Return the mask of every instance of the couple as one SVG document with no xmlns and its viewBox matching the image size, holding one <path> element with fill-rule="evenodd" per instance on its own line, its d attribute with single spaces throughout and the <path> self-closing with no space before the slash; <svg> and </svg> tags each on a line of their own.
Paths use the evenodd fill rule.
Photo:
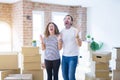
<svg viewBox="0 0 120 80">
<path fill-rule="evenodd" d="M 77 67 L 78 60 L 79 46 L 81 46 L 82 42 L 80 38 L 79 37 L 79 31 L 75 28 L 72 26 L 73 22 L 73 19 L 71 15 L 66 15 L 64 19 L 65 30 L 64 28 L 59 34 L 59 32 L 58 28 L 56 24 L 52 22 L 48 23 L 48 24 L 45 31 L 45 35 L 44 39 L 41 35 L 40 38 L 42 46 L 42 50 L 45 50 L 45 65 L 48 77 L 47 80 L 52 80 L 52 74 L 53 76 L 54 80 L 58 80 L 58 74 L 60 63 L 60 56 L 59 51 L 63 46 L 62 62 L 62 71 L 63 79 L 66 80 L 76 80 L 75 77 L 76 65 Z"/>
</svg>

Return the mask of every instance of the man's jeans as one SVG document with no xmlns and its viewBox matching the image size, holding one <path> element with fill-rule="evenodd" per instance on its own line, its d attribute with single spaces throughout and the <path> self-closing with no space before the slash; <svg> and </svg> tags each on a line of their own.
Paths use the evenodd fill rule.
<svg viewBox="0 0 120 80">
<path fill-rule="evenodd" d="M 62 56 L 62 71 L 63 79 L 66 80 L 76 80 L 75 77 L 76 68 L 78 61 L 78 56 L 74 56 L 70 57 Z"/>
</svg>

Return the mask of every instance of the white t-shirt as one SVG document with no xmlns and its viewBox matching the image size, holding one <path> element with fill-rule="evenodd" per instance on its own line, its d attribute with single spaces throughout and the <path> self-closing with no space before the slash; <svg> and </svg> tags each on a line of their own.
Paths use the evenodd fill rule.
<svg viewBox="0 0 120 80">
<path fill-rule="evenodd" d="M 63 56 L 78 56 L 79 52 L 79 48 L 77 44 L 75 38 L 76 40 L 76 37 L 77 29 L 73 27 L 72 27 L 68 29 L 64 29 L 61 31 L 63 43 Z"/>
</svg>

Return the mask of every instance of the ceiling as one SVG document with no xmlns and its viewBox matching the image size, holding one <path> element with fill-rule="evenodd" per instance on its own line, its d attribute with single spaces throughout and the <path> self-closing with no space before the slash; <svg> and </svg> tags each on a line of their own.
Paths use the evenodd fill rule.
<svg viewBox="0 0 120 80">
<path fill-rule="evenodd" d="M 81 6 L 79 5 L 84 6 L 89 3 L 90 0 L 31 0 L 29 1 L 36 2 L 46 3 L 55 4 L 65 5 L 74 6 Z M 0 0 L 0 3 L 13 3 L 21 0 Z"/>
</svg>

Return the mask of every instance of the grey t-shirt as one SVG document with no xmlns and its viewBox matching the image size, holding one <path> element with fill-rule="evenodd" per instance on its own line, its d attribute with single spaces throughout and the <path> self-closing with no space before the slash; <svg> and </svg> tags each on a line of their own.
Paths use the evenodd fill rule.
<svg viewBox="0 0 120 80">
<path fill-rule="evenodd" d="M 59 51 L 58 47 L 58 43 L 57 36 L 53 35 L 54 36 L 50 36 L 44 39 L 44 42 L 46 47 L 44 56 L 46 60 L 55 60 L 60 59 Z"/>
</svg>

